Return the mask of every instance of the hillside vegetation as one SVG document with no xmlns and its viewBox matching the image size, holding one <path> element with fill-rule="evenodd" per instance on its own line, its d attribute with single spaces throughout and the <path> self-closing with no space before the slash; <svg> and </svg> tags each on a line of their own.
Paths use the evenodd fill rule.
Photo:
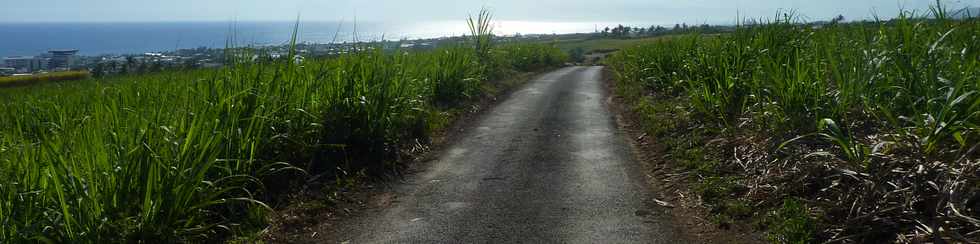
<svg viewBox="0 0 980 244">
<path fill-rule="evenodd" d="M 723 225 L 747 221 L 769 231 L 769 239 L 779 243 L 837 242 L 850 243 L 925 242 L 980 242 L 980 155 L 977 151 L 980 135 L 980 19 L 948 19 L 949 12 L 936 7 L 927 19 L 905 14 L 893 20 L 819 25 L 800 24 L 791 16 L 761 24 L 740 26 L 733 33 L 715 36 L 685 35 L 625 49 L 607 61 L 616 75 L 616 90 L 643 121 L 646 129 L 695 186 L 692 190 L 714 215 L 714 220 Z"/>
<path fill-rule="evenodd" d="M 492 37 L 483 36 L 476 45 L 462 45 L 423 52 L 400 52 L 363 51 L 323 60 L 246 62 L 247 52 L 230 55 L 234 66 L 217 70 L 180 71 L 6 89 L 0 90 L 0 220 L 0 243 L 36 242 L 75 243 L 156 242 L 162 243 L 215 241 L 237 236 L 248 236 L 265 227 L 270 208 L 266 203 L 277 193 L 290 191 L 290 179 L 304 180 L 325 174 L 327 180 L 347 174 L 380 174 L 397 169 L 402 145 L 424 143 L 431 132 L 444 124 L 452 110 L 461 109 L 486 93 L 491 80 L 560 65 L 567 57 L 551 45 L 527 44 L 492 46 Z"/>
</svg>

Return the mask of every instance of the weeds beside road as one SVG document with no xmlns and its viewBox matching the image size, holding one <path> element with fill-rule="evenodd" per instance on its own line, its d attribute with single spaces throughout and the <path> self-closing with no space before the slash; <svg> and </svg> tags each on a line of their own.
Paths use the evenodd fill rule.
<svg viewBox="0 0 980 244">
<path fill-rule="evenodd" d="M 791 17 L 764 24 L 740 26 L 734 33 L 707 37 L 695 35 L 667 39 L 623 50 L 607 62 L 617 75 L 616 91 L 643 120 L 645 129 L 668 150 L 669 158 L 688 172 L 696 183 L 694 190 L 720 225 L 750 221 L 769 232 L 771 241 L 795 243 L 819 241 L 854 242 L 858 243 L 936 241 L 967 242 L 980 240 L 980 160 L 975 149 L 980 139 L 980 39 L 980 19 L 956 20 L 944 18 L 950 13 L 936 7 L 931 18 L 917 18 L 907 15 L 888 21 L 828 24 L 819 26 L 799 24 Z"/>
</svg>

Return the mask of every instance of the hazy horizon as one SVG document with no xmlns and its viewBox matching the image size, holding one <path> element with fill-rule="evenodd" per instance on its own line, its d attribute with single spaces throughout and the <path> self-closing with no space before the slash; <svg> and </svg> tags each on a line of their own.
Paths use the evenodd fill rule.
<svg viewBox="0 0 980 244">
<path fill-rule="evenodd" d="M 190 0 L 156 1 L 90 0 L 84 3 L 67 0 L 38 0 L 7 3 L 0 11 L 0 37 L 0 55 L 31 55 L 53 48 L 77 48 L 88 54 L 125 53 L 193 48 L 201 46 L 222 47 L 233 25 L 243 26 L 235 32 L 244 44 L 274 44 L 288 41 L 293 23 L 299 17 L 302 22 L 299 40 L 322 43 L 333 41 L 336 33 L 347 34 L 338 41 L 358 40 L 369 41 L 381 39 L 419 39 L 462 35 L 468 32 L 464 18 L 484 7 L 492 11 L 495 17 L 494 29 L 497 35 L 586 33 L 620 24 L 646 27 L 656 25 L 668 27 L 681 23 L 723 25 L 734 24 L 737 19 L 764 19 L 774 17 L 776 13 L 791 11 L 806 21 L 828 20 L 841 14 L 848 20 L 868 19 L 874 16 L 889 18 L 897 15 L 901 9 L 925 13 L 935 0 L 873 0 L 860 2 L 839 0 L 814 1 L 742 0 L 731 1 L 715 0 L 694 0 L 679 2 L 663 0 L 617 0 L 595 1 L 573 0 L 540 0 L 532 3 L 515 0 L 460 2 L 444 0 L 424 0 L 412 2 L 389 0 L 361 1 L 343 0 L 330 3 L 310 0 L 254 1 L 213 0 L 205 2 L 194 2 Z M 980 1 L 951 0 L 942 2 L 950 9 L 980 6 Z M 339 21 L 346 24 L 340 28 L 334 24 Z"/>
<path fill-rule="evenodd" d="M 816 1 L 744 0 L 693 0 L 687 1 L 651 0 L 616 0 L 596 1 L 574 0 L 540 0 L 532 2 L 509 0 L 462 2 L 446 0 L 423 0 L 411 2 L 392 0 L 358 1 L 353 0 L 327 1 L 304 0 L 258 1 L 213 0 L 207 2 L 188 0 L 158 1 L 88 0 L 84 2 L 68 0 L 38 0 L 5 3 L 5 7 L 0 10 L 0 22 L 17 23 L 99 22 L 103 23 L 150 22 L 214 22 L 247 21 L 261 22 L 294 21 L 298 14 L 303 21 L 336 21 L 374 23 L 400 23 L 458 21 L 484 7 L 490 9 L 498 20 L 521 22 L 610 22 L 668 24 L 680 23 L 703 24 L 733 24 L 737 18 L 769 18 L 778 12 L 793 11 L 806 20 L 824 20 L 841 14 L 848 19 L 866 19 L 876 16 L 887 18 L 897 15 L 900 10 L 926 11 L 935 0 L 871 0 L 867 1 L 837 0 Z M 951 9 L 978 6 L 979 0 L 943 0 L 944 4 Z"/>
</svg>

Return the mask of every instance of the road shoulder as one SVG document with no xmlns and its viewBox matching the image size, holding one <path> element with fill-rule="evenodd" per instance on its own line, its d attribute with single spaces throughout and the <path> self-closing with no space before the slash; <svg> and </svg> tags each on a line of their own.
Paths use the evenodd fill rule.
<svg viewBox="0 0 980 244">
<path fill-rule="evenodd" d="M 608 70 L 603 70 L 603 92 L 606 99 L 604 103 L 615 117 L 615 121 L 626 137 L 636 161 L 641 164 L 643 174 L 656 204 L 664 207 L 654 209 L 666 209 L 664 215 L 669 216 L 682 235 L 692 240 L 698 240 L 702 243 L 765 243 L 762 234 L 748 226 L 730 226 L 724 229 L 711 221 L 709 210 L 705 208 L 692 190 L 694 185 L 683 168 L 678 166 L 664 155 L 666 151 L 663 146 L 657 143 L 657 139 L 645 132 L 637 115 L 627 108 L 622 97 L 616 95 L 614 91 L 615 85 L 613 74 Z"/>
</svg>

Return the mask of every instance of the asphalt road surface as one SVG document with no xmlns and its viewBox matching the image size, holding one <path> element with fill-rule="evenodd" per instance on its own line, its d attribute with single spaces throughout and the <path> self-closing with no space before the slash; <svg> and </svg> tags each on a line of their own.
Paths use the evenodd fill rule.
<svg viewBox="0 0 980 244">
<path fill-rule="evenodd" d="M 624 135 L 617 128 L 613 116 L 604 105 L 606 98 L 602 88 L 602 67 L 567 67 L 538 77 L 485 114 L 466 130 L 460 140 L 449 146 L 419 174 L 411 177 L 395 190 L 397 198 L 390 207 L 371 212 L 365 217 L 348 224 L 339 233 L 340 240 L 351 243 L 682 243 L 666 217 L 651 202 L 641 168 L 634 160 Z"/>
</svg>

